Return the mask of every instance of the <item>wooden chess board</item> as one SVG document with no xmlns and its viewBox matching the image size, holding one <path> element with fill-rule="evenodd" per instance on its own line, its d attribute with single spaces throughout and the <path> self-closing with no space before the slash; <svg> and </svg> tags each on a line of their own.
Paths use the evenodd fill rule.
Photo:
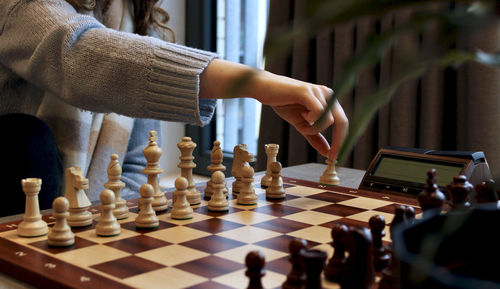
<svg viewBox="0 0 500 289">
<path fill-rule="evenodd" d="M 415 199 L 341 187 L 333 187 L 296 179 L 283 178 L 287 195 L 284 200 L 270 201 L 265 199 L 265 191 L 259 187 L 260 180 L 257 175 L 255 185 L 259 200 L 257 206 L 239 206 L 230 194 L 230 208 L 228 213 L 214 213 L 207 210 L 207 200 L 194 208 L 194 219 L 181 221 L 171 219 L 169 211 L 159 214 L 160 227 L 153 230 L 137 230 L 134 221 L 138 211 L 137 200 L 128 201 L 131 216 L 121 221 L 122 233 L 114 237 L 97 237 L 95 233 L 95 220 L 92 226 L 73 230 L 76 237 L 75 245 L 67 248 L 48 248 L 46 237 L 30 238 L 19 238 L 16 233 L 17 224 L 21 221 L 0 224 L 0 270 L 18 279 L 40 288 L 193 288 L 246 288 L 248 280 L 245 274 L 244 258 L 249 251 L 259 250 L 265 255 L 266 261 L 263 283 L 265 288 L 280 288 L 291 267 L 288 258 L 288 243 L 295 237 L 306 238 L 309 247 L 326 251 L 329 259 L 332 255 L 330 229 L 333 223 L 340 222 L 347 225 L 359 225 L 367 227 L 369 218 L 376 214 L 383 215 L 388 226 L 393 217 L 395 203 L 414 206 L 418 218 L 421 212 Z M 336 284 L 324 281 L 323 288 L 339 288 Z M 100 209 L 94 206 L 91 211 L 97 219 Z M 54 217 L 44 216 L 49 225 L 54 222 Z M 384 242 L 390 242 L 389 226 Z M 171 192 L 166 195 L 171 200 Z"/>
</svg>

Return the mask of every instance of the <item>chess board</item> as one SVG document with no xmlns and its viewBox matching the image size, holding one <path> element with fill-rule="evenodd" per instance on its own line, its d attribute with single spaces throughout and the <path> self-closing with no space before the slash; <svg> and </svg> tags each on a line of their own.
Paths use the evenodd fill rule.
<svg viewBox="0 0 500 289">
<path fill-rule="evenodd" d="M 326 251 L 329 259 L 332 255 L 330 229 L 333 223 L 340 222 L 347 225 L 359 225 L 368 227 L 368 219 L 376 214 L 384 216 L 388 227 L 393 217 L 395 203 L 414 206 L 417 216 L 422 213 L 415 199 L 341 187 L 324 186 L 317 183 L 283 177 L 286 194 L 285 200 L 274 201 L 266 200 L 264 189 L 260 188 L 260 179 L 257 175 L 255 185 L 259 200 L 256 206 L 239 206 L 229 192 L 230 210 L 226 213 L 208 212 L 206 200 L 194 208 L 194 218 L 190 220 L 174 220 L 170 218 L 170 210 L 159 214 L 160 226 L 153 230 L 137 230 L 134 221 L 138 211 L 137 200 L 127 201 L 131 213 L 128 218 L 120 221 L 122 228 L 121 234 L 114 237 L 97 237 L 95 231 L 99 210 L 98 206 L 90 208 L 95 217 L 92 227 L 73 229 L 76 237 L 75 246 L 64 248 L 48 248 L 46 237 L 21 238 L 16 235 L 17 224 L 21 221 L 0 224 L 0 270 L 18 279 L 41 288 L 193 288 L 246 288 L 248 280 L 245 274 L 244 258 L 249 251 L 258 250 L 265 254 L 266 262 L 263 282 L 264 288 L 280 288 L 291 267 L 288 258 L 288 243 L 295 237 L 307 239 L 308 247 Z M 336 284 L 324 281 L 323 288 L 339 288 Z M 50 224 L 54 222 L 54 217 L 42 216 Z M 389 226 L 384 242 L 390 242 Z M 167 192 L 167 197 L 171 200 L 173 192 Z M 228 180 L 229 191 L 231 186 Z"/>
</svg>

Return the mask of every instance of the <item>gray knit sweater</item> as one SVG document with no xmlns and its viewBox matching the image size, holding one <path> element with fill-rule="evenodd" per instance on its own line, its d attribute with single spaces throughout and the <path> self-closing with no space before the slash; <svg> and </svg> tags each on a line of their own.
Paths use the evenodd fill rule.
<svg viewBox="0 0 500 289">
<path fill-rule="evenodd" d="M 48 122 L 54 131 L 65 166 L 77 165 L 83 167 L 92 184 L 92 171 L 101 184 L 104 180 L 106 164 L 109 160 L 109 153 L 118 153 L 123 161 L 128 145 L 129 155 L 134 149 L 138 158 L 139 147 L 147 142 L 147 132 L 133 134 L 131 130 L 146 130 L 158 126 L 144 120 L 139 124 L 136 119 L 151 119 L 177 121 L 201 125 L 208 123 L 212 117 L 215 105 L 215 100 L 202 100 L 198 98 L 199 76 L 215 55 L 211 53 L 165 42 L 158 39 L 121 32 L 106 28 L 93 17 L 78 14 L 65 0 L 0 0 L 0 114 L 19 112 L 35 115 Z M 97 184 L 90 195 L 95 200 L 101 187 Z M 139 169 L 145 162 L 132 157 L 132 161 Z M 118 115 L 109 116 L 112 111 Z"/>
</svg>

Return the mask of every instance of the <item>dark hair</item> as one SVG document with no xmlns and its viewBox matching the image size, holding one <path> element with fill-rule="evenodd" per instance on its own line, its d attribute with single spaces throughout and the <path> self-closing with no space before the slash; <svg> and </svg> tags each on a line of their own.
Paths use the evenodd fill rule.
<svg viewBox="0 0 500 289">
<path fill-rule="evenodd" d="M 175 41 L 175 36 L 173 30 L 166 25 L 170 19 L 168 12 L 156 5 L 159 0 L 131 0 L 134 10 L 134 20 L 135 30 L 134 32 L 140 35 L 147 35 L 148 28 L 155 24 L 161 28 L 169 31 L 174 37 L 174 43 Z M 102 21 L 102 16 L 110 6 L 110 5 L 113 0 L 66 0 L 78 11 L 82 10 L 93 11 L 96 18 L 100 21 Z"/>
</svg>

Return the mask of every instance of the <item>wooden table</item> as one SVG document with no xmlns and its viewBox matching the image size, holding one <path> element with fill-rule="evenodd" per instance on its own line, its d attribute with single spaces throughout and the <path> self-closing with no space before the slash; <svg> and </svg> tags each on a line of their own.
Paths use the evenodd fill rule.
<svg viewBox="0 0 500 289">
<path fill-rule="evenodd" d="M 283 168 L 282 173 L 283 176 L 317 182 L 319 181 L 319 177 L 325 169 L 327 165 L 315 163 L 306 164 Z M 340 186 L 352 188 L 358 188 L 365 172 L 360 170 L 339 167 L 337 171 L 341 180 Z M 0 272 L 0 288 L 19 289 L 28 289 L 37 288 L 20 281 Z M 0 218 L 0 223 L 8 222 L 9 221 L 22 219 L 22 215 L 14 215 Z M 50 210 L 46 210 L 41 213 L 46 214 L 50 213 Z"/>
</svg>

